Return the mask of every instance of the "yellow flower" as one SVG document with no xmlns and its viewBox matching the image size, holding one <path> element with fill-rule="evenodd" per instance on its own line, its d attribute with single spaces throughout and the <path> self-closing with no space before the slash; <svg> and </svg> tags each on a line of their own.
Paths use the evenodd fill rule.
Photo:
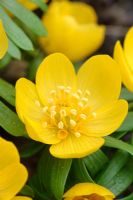
<svg viewBox="0 0 133 200">
<path fill-rule="evenodd" d="M 67 191 L 64 195 L 64 200 L 113 200 L 115 197 L 113 193 L 107 189 L 99 185 L 92 183 L 80 183 L 78 184 L 77 184 Z"/>
<path fill-rule="evenodd" d="M 16 86 L 16 107 L 18 115 L 25 125 L 29 136 L 34 140 L 42 142 L 42 143 L 51 144 L 50 151 L 53 156 L 61 158 L 82 157 L 96 151 L 104 144 L 104 140 L 102 137 L 110 134 L 120 126 L 126 116 L 128 107 L 127 102 L 123 100 L 118 100 L 121 87 L 121 80 L 119 71 L 115 62 L 112 58 L 106 55 L 94 56 L 84 63 L 76 76 L 73 65 L 66 56 L 60 53 L 54 53 L 45 58 L 39 67 L 36 77 L 36 85 L 24 78 L 18 79 Z"/>
<path fill-rule="evenodd" d="M 38 6 L 34 3 L 33 3 L 29 0 L 17 0 L 27 8 L 30 10 L 35 10 Z M 45 0 L 45 2 L 46 2 L 46 1 Z"/>
<path fill-rule="evenodd" d="M 50 53 L 59 52 L 63 53 L 67 56 L 68 56 L 70 60 L 75 61 L 81 60 L 85 58 L 87 56 L 91 54 L 100 47 L 103 42 L 105 35 L 105 27 L 97 24 L 97 16 L 93 8 L 90 6 L 82 2 L 72 2 L 65 0 L 61 1 L 53 1 L 49 6 L 47 11 L 44 15 L 42 19 L 42 21 L 47 29 L 48 31 L 48 36 L 46 37 L 42 37 L 39 39 L 39 43 L 46 53 Z"/>
<path fill-rule="evenodd" d="M 31 200 L 31 198 L 18 196 L 14 196 L 18 193 L 25 183 L 27 179 L 28 174 L 26 169 L 20 162 L 20 160 L 18 152 L 14 144 L 5 140 L 0 137 L 0 200 Z"/>
<path fill-rule="evenodd" d="M 117 41 L 114 50 L 114 59 L 118 62 L 120 69 L 122 77 L 122 80 L 124 84 L 127 88 L 129 90 L 133 92 L 133 27 L 131 27 L 127 33 L 124 42 L 124 47 L 122 48 L 120 41 Z"/>
<path fill-rule="evenodd" d="M 8 48 L 8 40 L 5 32 L 4 29 L 1 19 L 0 22 L 0 59 L 3 58 Z"/>
</svg>

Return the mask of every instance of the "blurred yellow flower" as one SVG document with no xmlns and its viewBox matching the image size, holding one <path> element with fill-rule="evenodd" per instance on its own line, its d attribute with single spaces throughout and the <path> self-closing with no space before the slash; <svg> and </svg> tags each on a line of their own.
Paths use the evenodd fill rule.
<svg viewBox="0 0 133 200">
<path fill-rule="evenodd" d="M 20 160 L 18 152 L 15 146 L 12 142 L 9 142 L 4 139 L 3 140 L 0 136 L 0 200 L 31 200 L 31 198 L 18 196 L 14 196 L 18 193 L 25 183 L 27 179 L 28 174 L 26 169 L 20 162 Z"/>
<path fill-rule="evenodd" d="M 77 184 L 67 191 L 64 195 L 64 200 L 112 200 L 116 197 L 115 196 L 112 192 L 105 188 L 99 185 L 92 183 L 81 183 Z"/>
<path fill-rule="evenodd" d="M 48 36 L 46 37 L 42 37 L 39 39 L 39 43 L 46 53 L 50 53 L 59 52 L 63 53 L 67 56 L 68 56 L 70 60 L 74 61 L 78 61 L 83 59 L 87 56 L 91 54 L 100 47 L 103 42 L 105 35 L 105 28 L 102 24 L 101 26 L 97 24 L 97 16 L 93 8 L 90 6 L 82 2 L 72 2 L 65 0 L 61 1 L 52 1 L 52 2 L 49 6 L 47 11 L 44 15 L 42 19 L 42 21 L 47 29 L 48 31 Z"/>
<path fill-rule="evenodd" d="M 131 27 L 127 33 L 124 42 L 124 47 L 122 48 L 120 41 L 117 41 L 114 50 L 114 59 L 118 62 L 120 69 L 122 77 L 122 80 L 124 84 L 127 88 L 129 90 L 133 92 L 133 27 Z"/>
<path fill-rule="evenodd" d="M 109 135 L 119 127 L 123 121 L 127 113 L 128 106 L 126 101 L 122 100 L 118 100 L 121 88 L 121 80 L 118 68 L 114 60 L 110 57 L 106 55 L 94 56 L 85 62 L 76 75 L 72 64 L 66 56 L 60 53 L 54 53 L 45 58 L 38 69 L 36 77 L 36 85 L 24 78 L 18 79 L 16 86 L 16 107 L 18 115 L 25 125 L 29 136 L 34 140 L 42 142 L 42 143 L 51 144 L 50 151 L 53 156 L 61 158 L 73 158 L 82 157 L 98 150 L 104 143 L 103 136 Z"/>
<path fill-rule="evenodd" d="M 33 3 L 29 0 L 17 0 L 27 8 L 30 10 L 35 10 L 38 6 L 34 3 Z M 47 2 L 47 0 L 44 0 L 44 2 Z"/>
<path fill-rule="evenodd" d="M 0 22 L 0 59 L 4 57 L 5 53 L 7 52 L 8 46 L 8 40 L 5 32 L 4 29 L 1 19 Z"/>
</svg>

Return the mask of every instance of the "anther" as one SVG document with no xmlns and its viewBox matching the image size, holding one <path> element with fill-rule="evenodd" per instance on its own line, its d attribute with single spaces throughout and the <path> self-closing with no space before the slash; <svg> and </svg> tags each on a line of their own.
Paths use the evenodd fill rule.
<svg viewBox="0 0 133 200">
<path fill-rule="evenodd" d="M 87 117 L 85 114 L 80 114 L 80 118 L 85 120 Z"/>
<path fill-rule="evenodd" d="M 64 90 L 65 88 L 65 87 L 61 85 L 57 87 L 59 88 L 57 89 Z"/>
<path fill-rule="evenodd" d="M 70 113 L 76 116 L 77 114 L 77 110 L 76 109 L 72 109 L 71 108 Z"/>
<path fill-rule="evenodd" d="M 42 124 L 43 128 L 46 128 L 48 124 L 47 122 L 43 122 Z"/>
<path fill-rule="evenodd" d="M 51 111 L 55 111 L 56 107 L 55 105 L 53 106 L 51 106 L 50 109 Z"/>
<path fill-rule="evenodd" d="M 52 110 L 54 111 L 51 111 L 51 116 L 50 114 L 51 118 L 54 118 L 56 114 L 56 111 Z"/>
<path fill-rule="evenodd" d="M 51 90 L 50 93 L 52 95 L 56 94 L 56 90 Z"/>
<path fill-rule="evenodd" d="M 74 134 L 78 139 L 81 135 L 80 132 L 75 132 Z"/>
<path fill-rule="evenodd" d="M 84 97 L 81 99 L 81 100 L 87 103 L 88 102 L 88 98 Z"/>
<path fill-rule="evenodd" d="M 64 92 L 68 94 L 70 93 L 70 90 L 69 89 L 65 89 Z"/>
<path fill-rule="evenodd" d="M 82 108 L 84 105 L 81 101 L 80 103 L 79 101 L 78 106 Z"/>
<path fill-rule="evenodd" d="M 75 92 L 72 96 L 77 99 L 79 99 L 80 98 L 78 94 L 76 93 Z"/>
<path fill-rule="evenodd" d="M 48 111 L 48 106 L 46 106 L 42 108 L 42 110 L 44 113 Z"/>
<path fill-rule="evenodd" d="M 35 100 L 35 105 L 40 107 L 40 102 L 37 100 Z"/>
<path fill-rule="evenodd" d="M 61 129 L 65 128 L 64 127 L 64 125 L 62 121 L 61 120 L 58 124 L 58 128 Z"/>
<path fill-rule="evenodd" d="M 78 88 L 77 93 L 80 95 L 82 95 L 82 91 L 79 89 Z"/>
<path fill-rule="evenodd" d="M 67 87 L 68 90 L 72 90 L 72 87 L 68 86 Z"/>
<path fill-rule="evenodd" d="M 92 116 L 95 117 L 97 116 L 96 112 L 92 112 Z"/>
<path fill-rule="evenodd" d="M 85 92 L 89 97 L 91 94 L 89 90 L 86 90 Z"/>
<path fill-rule="evenodd" d="M 48 103 L 53 103 L 54 102 L 53 98 L 49 98 L 48 101 Z"/>
<path fill-rule="evenodd" d="M 70 119 L 70 125 L 73 127 L 75 127 L 77 123 L 72 119 Z"/>
</svg>

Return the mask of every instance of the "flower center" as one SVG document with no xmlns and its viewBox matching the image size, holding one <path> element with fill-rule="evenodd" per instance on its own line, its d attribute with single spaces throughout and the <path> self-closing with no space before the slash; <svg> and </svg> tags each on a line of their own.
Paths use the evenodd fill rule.
<svg viewBox="0 0 133 200">
<path fill-rule="evenodd" d="M 51 90 L 48 97 L 48 101 L 47 106 L 43 107 L 42 111 L 44 114 L 42 120 L 42 126 L 45 128 L 55 129 L 57 133 L 57 137 L 60 139 L 65 139 L 69 134 L 70 133 L 74 135 L 76 137 L 80 137 L 82 133 L 82 132 L 81 128 L 83 123 L 87 122 L 88 117 L 95 117 L 96 113 L 95 112 L 91 112 L 89 106 L 88 107 L 89 101 L 90 93 L 87 89 L 84 93 L 80 90 L 79 89 L 75 92 L 73 92 L 71 87 L 59 86 L 58 86 L 56 90 Z"/>
</svg>

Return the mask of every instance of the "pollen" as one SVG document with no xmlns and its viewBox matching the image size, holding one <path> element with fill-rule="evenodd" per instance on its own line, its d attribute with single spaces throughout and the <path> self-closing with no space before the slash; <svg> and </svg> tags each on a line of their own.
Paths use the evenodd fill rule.
<svg viewBox="0 0 133 200">
<path fill-rule="evenodd" d="M 35 105 L 39 107 L 41 106 L 40 102 L 37 100 L 35 100 Z"/>
<path fill-rule="evenodd" d="M 61 120 L 58 124 L 58 128 L 61 129 L 65 128 L 64 127 L 64 124 Z"/>
<path fill-rule="evenodd" d="M 43 128 L 50 128 L 54 130 L 55 130 L 56 136 L 61 140 L 66 138 L 69 134 L 73 134 L 75 137 L 79 138 L 82 134 L 81 132 L 83 124 L 83 120 L 85 120 L 89 119 L 88 115 L 90 115 L 94 117 L 96 117 L 96 113 L 94 112 L 85 114 L 85 109 L 90 110 L 88 106 L 89 104 L 89 96 L 86 94 L 90 94 L 88 90 L 83 93 L 79 88 L 78 90 L 73 92 L 71 87 L 61 85 L 54 89 L 56 90 L 51 90 L 48 97 L 48 104 L 45 105 L 42 109 L 44 115 L 42 119 L 44 121 L 42 124 Z M 56 96 L 51 96 L 51 95 L 55 95 Z"/>
</svg>

